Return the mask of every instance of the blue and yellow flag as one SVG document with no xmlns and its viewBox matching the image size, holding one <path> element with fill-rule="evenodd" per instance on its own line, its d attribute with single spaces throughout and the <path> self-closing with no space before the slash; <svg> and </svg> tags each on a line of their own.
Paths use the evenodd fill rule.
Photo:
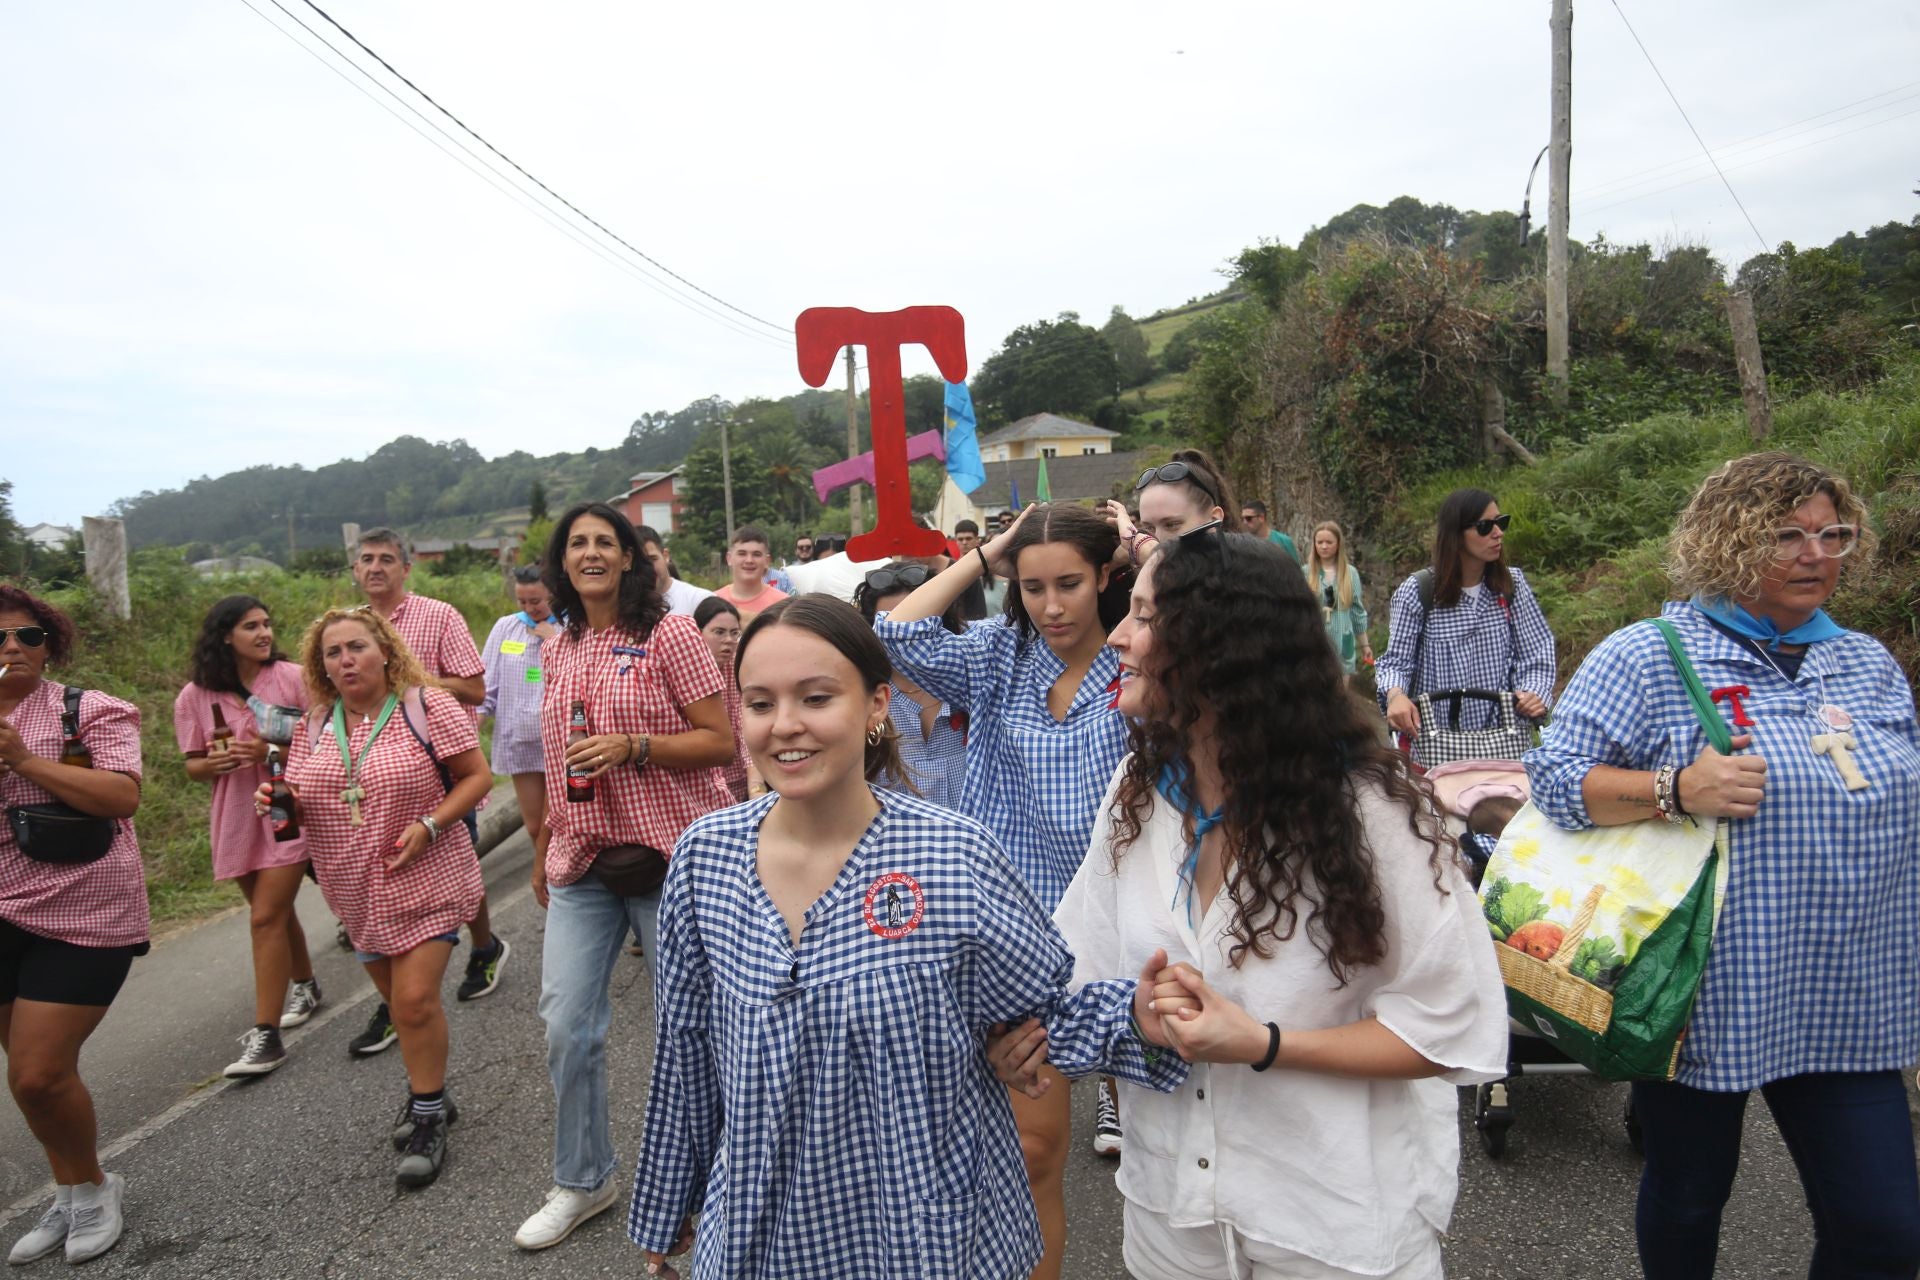
<svg viewBox="0 0 1920 1280">
<path fill-rule="evenodd" d="M 946 467 L 956 486 L 964 493 L 970 493 L 985 483 L 986 478 L 976 436 L 977 419 L 966 383 L 945 383 L 944 394 Z"/>
</svg>

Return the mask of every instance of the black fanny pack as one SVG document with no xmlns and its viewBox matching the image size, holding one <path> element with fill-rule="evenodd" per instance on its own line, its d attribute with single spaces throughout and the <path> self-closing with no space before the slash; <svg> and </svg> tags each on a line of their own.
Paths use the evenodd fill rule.
<svg viewBox="0 0 1920 1280">
<path fill-rule="evenodd" d="M 647 896 L 658 890 L 663 883 L 667 872 L 667 859 L 659 850 L 641 844 L 624 844 L 604 847 L 595 856 L 589 871 L 610 891 L 623 898 Z"/>
<path fill-rule="evenodd" d="M 60 801 L 7 807 L 6 814 L 13 838 L 23 854 L 37 861 L 56 864 L 85 864 L 103 857 L 110 849 L 117 831 L 117 821 L 85 814 Z"/>
</svg>

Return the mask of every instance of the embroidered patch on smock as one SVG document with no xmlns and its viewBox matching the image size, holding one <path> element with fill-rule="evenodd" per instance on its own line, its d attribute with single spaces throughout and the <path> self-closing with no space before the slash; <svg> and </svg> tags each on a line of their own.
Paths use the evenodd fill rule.
<svg viewBox="0 0 1920 1280">
<path fill-rule="evenodd" d="M 921 887 L 909 874 L 893 871 L 877 878 L 867 890 L 864 901 L 864 918 L 869 929 L 881 938 L 892 940 L 903 937 L 918 927 L 924 915 L 925 896 Z"/>
</svg>

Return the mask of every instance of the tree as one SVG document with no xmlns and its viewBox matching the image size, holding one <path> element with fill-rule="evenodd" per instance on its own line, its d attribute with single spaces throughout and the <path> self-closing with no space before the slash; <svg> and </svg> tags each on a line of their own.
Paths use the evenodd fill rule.
<svg viewBox="0 0 1920 1280">
<path fill-rule="evenodd" d="M 1288 289 L 1306 276 L 1311 267 L 1310 254 L 1263 237 L 1256 245 L 1248 247 L 1229 262 L 1229 273 L 1237 285 L 1270 309 L 1277 308 Z"/>
<path fill-rule="evenodd" d="M 546 487 L 540 479 L 536 478 L 529 487 L 528 494 L 529 522 L 535 522 L 547 519 L 549 514 Z"/>
<path fill-rule="evenodd" d="M 701 448 L 688 455 L 685 464 L 684 526 L 708 546 L 726 546 L 726 511 L 721 457 L 718 448 Z M 766 468 L 752 445 L 735 445 L 731 454 L 735 525 L 771 521 L 776 516 Z"/>
<path fill-rule="evenodd" d="M 1088 416 L 1099 403 L 1114 393 L 1114 352 L 1100 333 L 1081 322 L 1077 312 L 1063 312 L 1053 321 L 1040 320 L 1013 330 L 996 353 L 982 363 L 972 383 L 972 393 L 983 418 L 1010 421 L 1041 412 Z"/>
<path fill-rule="evenodd" d="M 1152 380 L 1156 372 L 1146 338 L 1140 327 L 1120 305 L 1114 305 L 1107 323 L 1100 329 L 1100 335 L 1114 354 L 1116 381 L 1118 388 L 1131 388 L 1141 386 Z"/>
</svg>

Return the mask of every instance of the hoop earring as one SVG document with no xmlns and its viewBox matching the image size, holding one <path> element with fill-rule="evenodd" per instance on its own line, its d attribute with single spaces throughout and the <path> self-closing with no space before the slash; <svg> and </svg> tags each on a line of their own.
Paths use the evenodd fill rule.
<svg viewBox="0 0 1920 1280">
<path fill-rule="evenodd" d="M 877 747 L 884 741 L 885 731 L 881 724 L 876 724 L 871 727 L 866 736 L 866 742 L 869 747 Z"/>
</svg>

